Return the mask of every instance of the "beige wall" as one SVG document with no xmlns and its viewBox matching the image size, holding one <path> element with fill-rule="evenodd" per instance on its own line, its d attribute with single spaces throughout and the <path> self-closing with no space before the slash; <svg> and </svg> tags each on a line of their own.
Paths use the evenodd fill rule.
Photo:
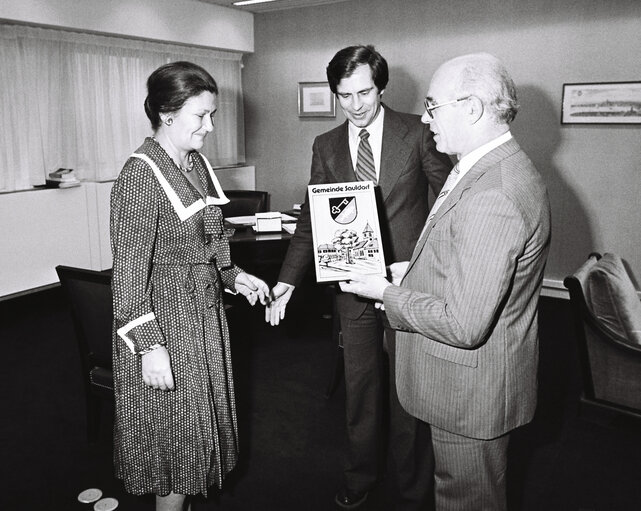
<svg viewBox="0 0 641 511">
<path fill-rule="evenodd" d="M 110 34 L 127 36 L 246 52 L 253 52 L 253 14 L 194 0 L 0 0 L 0 19 Z"/>
<path fill-rule="evenodd" d="M 429 79 L 436 67 L 446 59 L 467 52 L 489 51 L 504 60 L 519 89 L 522 108 L 513 126 L 513 132 L 546 179 L 553 207 L 553 242 L 546 277 L 557 282 L 579 265 L 591 250 L 620 253 L 641 280 L 641 210 L 641 126 L 560 126 L 562 83 L 641 80 L 641 2 L 637 0 L 587 0 L 568 2 L 549 0 L 450 0 L 446 2 L 427 0 L 354 0 L 333 5 L 255 15 L 255 53 L 245 59 L 244 82 L 248 163 L 256 166 L 257 188 L 271 191 L 273 208 L 290 208 L 293 202 L 302 201 L 309 173 L 312 139 L 345 119 L 298 119 L 297 114 L 297 82 L 325 80 L 325 66 L 337 49 L 349 44 L 374 43 L 391 65 L 391 80 L 383 98 L 395 109 L 420 112 Z"/>
</svg>

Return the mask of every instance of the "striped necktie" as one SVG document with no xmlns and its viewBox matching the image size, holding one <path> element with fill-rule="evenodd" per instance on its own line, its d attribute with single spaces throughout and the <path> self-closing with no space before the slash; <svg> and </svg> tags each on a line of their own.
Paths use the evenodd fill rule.
<svg viewBox="0 0 641 511">
<path fill-rule="evenodd" d="M 368 180 L 373 181 L 375 185 L 377 181 L 373 153 L 368 139 L 370 135 L 366 129 L 362 129 L 359 133 L 360 141 L 357 153 L 356 172 L 355 172 L 357 179 L 363 181 Z"/>
</svg>

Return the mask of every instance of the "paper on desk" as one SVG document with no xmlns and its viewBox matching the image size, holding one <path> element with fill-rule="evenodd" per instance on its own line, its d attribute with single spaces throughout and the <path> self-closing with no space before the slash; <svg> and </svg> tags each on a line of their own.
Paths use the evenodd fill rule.
<svg viewBox="0 0 641 511">
<path fill-rule="evenodd" d="M 249 215 L 245 216 L 234 216 L 225 218 L 226 221 L 234 225 L 245 225 L 243 226 L 255 225 L 256 221 L 254 215 Z M 297 218 L 287 214 L 281 213 L 281 221 L 286 222 L 296 221 Z"/>
<path fill-rule="evenodd" d="M 255 226 L 252 226 L 252 229 L 255 235 L 257 241 L 268 240 L 278 240 L 282 239 L 282 231 L 274 232 L 261 232 L 256 230 Z"/>
<path fill-rule="evenodd" d="M 255 225 L 255 215 L 248 215 L 246 216 L 234 216 L 225 218 L 226 221 L 234 225 Z"/>
<path fill-rule="evenodd" d="M 284 230 L 290 234 L 294 234 L 294 233 L 296 229 L 296 223 L 289 223 L 285 224 L 282 224 L 282 226 L 283 230 Z"/>
</svg>

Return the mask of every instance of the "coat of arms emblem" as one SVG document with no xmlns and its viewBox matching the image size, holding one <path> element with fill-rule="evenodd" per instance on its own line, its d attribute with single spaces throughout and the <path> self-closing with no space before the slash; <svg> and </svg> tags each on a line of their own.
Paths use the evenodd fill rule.
<svg viewBox="0 0 641 511">
<path fill-rule="evenodd" d="M 358 214 L 356 198 L 353 196 L 346 197 L 330 197 L 328 202 L 332 219 L 336 222 L 343 225 L 349 224 L 355 220 Z"/>
</svg>

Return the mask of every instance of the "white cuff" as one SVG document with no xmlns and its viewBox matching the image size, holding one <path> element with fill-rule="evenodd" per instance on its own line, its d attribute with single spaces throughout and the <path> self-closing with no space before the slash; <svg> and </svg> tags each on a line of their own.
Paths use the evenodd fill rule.
<svg viewBox="0 0 641 511">
<path fill-rule="evenodd" d="M 117 334 L 121 337 L 133 354 L 136 354 L 136 349 L 135 345 L 133 341 L 127 337 L 127 333 L 134 328 L 143 324 L 149 321 L 155 320 L 155 315 L 153 312 L 144 315 L 128 323 L 124 326 L 117 330 Z"/>
</svg>

